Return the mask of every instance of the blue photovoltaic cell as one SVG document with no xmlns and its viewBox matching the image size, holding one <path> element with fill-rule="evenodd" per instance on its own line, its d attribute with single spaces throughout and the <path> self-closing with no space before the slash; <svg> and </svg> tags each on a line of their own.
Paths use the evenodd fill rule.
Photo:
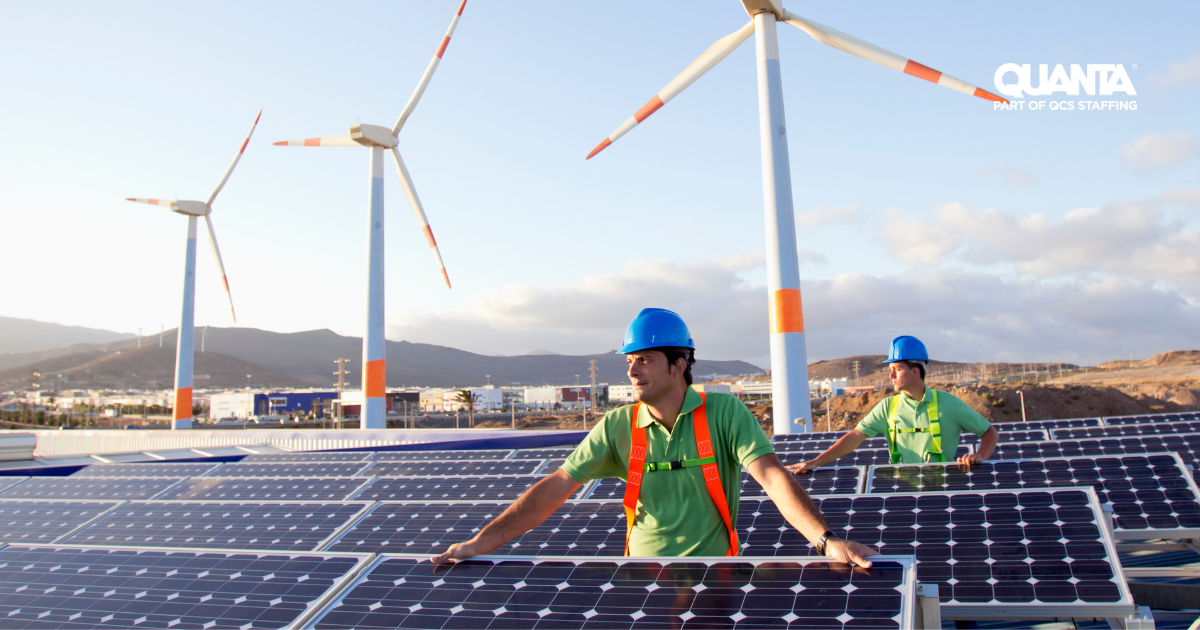
<svg viewBox="0 0 1200 630">
<path fill-rule="evenodd" d="M 1173 413 L 1139 415 L 1133 416 L 1111 417 L 1105 417 L 1104 421 L 1107 426 L 1164 422 L 1184 422 L 1200 420 L 1200 412 L 1175 412 Z"/>
<path fill-rule="evenodd" d="M 1200 434 L 1167 434 L 1154 436 L 1106 438 L 999 444 L 993 454 L 991 459 L 1002 459 L 1006 460 L 1069 457 L 1096 457 L 1104 455 L 1142 454 L 1172 452 L 1178 453 L 1185 464 L 1195 467 L 1196 460 L 1200 455 Z"/>
<path fill-rule="evenodd" d="M 0 477 L 0 493 L 4 490 L 12 487 L 30 479 L 30 477 L 18 476 L 14 476 L 10 477 Z"/>
<path fill-rule="evenodd" d="M 217 468 L 221 464 L 197 463 L 156 463 L 91 464 L 70 476 L 77 478 L 84 477 L 140 477 L 147 478 L 156 477 L 181 478 L 201 476 Z"/>
<path fill-rule="evenodd" d="M 917 582 L 938 584 L 941 604 L 961 607 L 1004 605 L 1011 616 L 1030 617 L 1049 604 L 1077 606 L 1081 616 L 1096 617 L 1116 616 L 1120 610 L 1133 611 L 1132 601 L 1115 569 L 1116 555 L 1110 539 L 1104 534 L 1099 505 L 1091 488 L 1026 491 L 990 491 L 966 494 L 939 493 L 813 497 L 832 531 L 841 538 L 863 543 L 885 554 L 917 556 Z M 757 509 L 749 506 L 757 500 L 746 499 L 739 510 L 738 526 L 745 555 L 816 555 L 816 550 L 793 528 L 788 525 L 770 499 L 759 499 Z"/>
<path fill-rule="evenodd" d="M 861 447 L 827 465 L 846 466 L 858 466 L 891 463 L 890 452 L 885 448 L 867 448 Z M 813 451 L 799 451 L 777 452 L 779 459 L 786 464 L 792 464 L 813 459 L 822 454 L 825 450 L 815 450 Z M 972 452 L 972 447 L 961 443 L 957 450 L 955 459 L 965 454 Z"/>
<path fill-rule="evenodd" d="M 848 433 L 848 431 L 833 431 L 831 432 L 815 432 L 807 433 L 779 434 L 772 436 L 772 441 L 777 444 L 781 442 L 796 441 L 825 440 L 835 441 Z"/>
<path fill-rule="evenodd" d="M 401 451 L 377 452 L 372 460 L 378 462 L 415 462 L 424 461 L 503 460 L 508 458 L 512 450 L 442 450 L 438 451 Z"/>
<path fill-rule="evenodd" d="M 1068 429 L 1057 429 L 1053 431 L 1053 437 L 1057 440 L 1132 436 L 1172 434 L 1200 433 L 1200 421 L 1189 421 L 1191 422 L 1134 424 L 1103 427 Z"/>
<path fill-rule="evenodd" d="M 411 477 L 434 476 L 464 476 L 468 475 L 487 476 L 501 475 L 505 476 L 532 475 L 544 466 L 544 462 L 539 460 L 507 460 L 503 461 L 419 462 L 387 462 L 377 463 L 363 474 L 370 476 L 402 476 Z"/>
<path fill-rule="evenodd" d="M 857 494 L 861 488 L 864 471 L 863 467 L 828 467 L 820 467 L 811 473 L 794 476 L 800 485 L 810 494 Z M 597 481 L 588 495 L 587 499 L 622 499 L 627 485 L 618 478 L 606 478 Z M 763 496 L 763 488 L 744 470 L 742 474 L 741 496 Z M 670 474 L 677 471 L 661 471 L 653 473 L 643 483 L 653 483 L 653 474 Z"/>
<path fill-rule="evenodd" d="M 517 499 L 528 487 L 545 477 L 530 475 L 522 476 L 515 475 L 506 477 L 377 477 L 359 494 L 352 498 L 359 500 L 457 500 Z"/>
<path fill-rule="evenodd" d="M 317 628 L 716 628 L 744 627 L 821 628 L 895 628 L 911 626 L 914 585 L 909 559 L 880 559 L 870 571 L 849 571 L 838 565 L 813 559 L 747 558 L 704 562 L 602 558 L 475 558 L 440 568 L 416 557 L 387 557 L 334 602 L 316 624 Z"/>
<path fill-rule="evenodd" d="M 545 475 L 553 473 L 562 467 L 566 460 L 564 459 L 557 459 L 553 460 L 548 460 L 543 467 L 539 469 L 538 474 Z"/>
<path fill-rule="evenodd" d="M 124 506 L 62 541 L 68 544 L 106 546 L 216 548 L 227 549 L 253 549 L 283 551 L 312 551 L 364 508 L 363 503 L 229 503 L 207 502 L 134 502 Z"/>
<path fill-rule="evenodd" d="M 1183 466 L 1174 454 L 1081 458 L 984 462 L 964 470 L 956 465 L 934 464 L 919 466 L 882 466 L 872 468 L 869 491 L 875 493 L 938 491 L 965 492 L 998 489 L 1023 489 L 1090 486 L 1095 490 L 1101 503 L 1113 505 L 1117 533 L 1129 537 L 1151 538 L 1161 536 L 1183 538 L 1200 531 L 1200 496 Z"/>
<path fill-rule="evenodd" d="M 273 463 L 296 462 L 345 462 L 364 461 L 370 459 L 373 453 L 369 451 L 344 451 L 340 452 L 297 452 L 253 454 L 242 459 L 240 463 Z"/>
<path fill-rule="evenodd" d="M 997 422 L 992 424 L 999 432 L 1013 431 L 1042 430 L 1062 428 L 1073 428 L 1078 427 L 1101 426 L 1099 418 L 1075 418 L 1071 419 L 1048 420 L 1023 422 L 1016 421 L 1012 422 Z"/>
<path fill-rule="evenodd" d="M 777 454 L 807 451 L 823 452 L 836 443 L 837 439 L 827 439 L 825 440 L 792 440 L 774 443 L 773 447 Z M 887 449 L 887 438 L 881 435 L 876 437 L 866 439 L 858 448 L 862 449 Z"/>
<path fill-rule="evenodd" d="M 998 443 L 1037 441 L 1043 441 L 1048 439 L 1047 431 L 1043 430 L 1036 430 L 1014 431 L 1008 431 L 998 432 L 999 438 Z M 964 444 L 976 445 L 981 441 L 979 437 L 972 433 L 967 432 L 963 432 L 960 437 L 960 442 Z"/>
<path fill-rule="evenodd" d="M 310 501 L 347 500 L 371 480 L 367 478 L 309 478 L 299 477 L 277 478 L 211 478 L 205 477 L 187 480 L 155 499 L 160 500 L 259 501 L 288 501 L 305 500 Z"/>
<path fill-rule="evenodd" d="M 11 500 L 0 500 L 0 541 L 11 544 L 24 543 L 52 543 L 116 506 L 120 502 L 48 501 Z"/>
<path fill-rule="evenodd" d="M 566 459 L 575 449 L 574 445 L 573 447 L 562 447 L 531 449 L 522 449 L 515 452 L 511 459 Z"/>
<path fill-rule="evenodd" d="M 11 546 L 0 549 L 0 622 L 5 628 L 281 628 L 295 622 L 327 592 L 360 565 L 361 558 L 324 555 L 253 554 Z"/>
<path fill-rule="evenodd" d="M 370 462 L 294 462 L 292 463 L 230 463 L 213 472 L 208 476 L 225 478 L 240 477 L 355 477 L 370 466 Z"/>
<path fill-rule="evenodd" d="M 0 498 L 7 499 L 14 498 L 76 500 L 123 500 L 150 499 L 179 482 L 177 478 L 83 478 L 72 476 L 70 477 L 35 477 L 24 483 L 0 492 Z"/>
</svg>

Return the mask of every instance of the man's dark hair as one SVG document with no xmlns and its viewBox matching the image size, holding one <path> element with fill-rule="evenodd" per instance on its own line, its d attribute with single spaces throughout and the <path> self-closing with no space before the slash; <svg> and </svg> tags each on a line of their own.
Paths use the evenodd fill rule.
<svg viewBox="0 0 1200 630">
<path fill-rule="evenodd" d="M 674 365 L 679 359 L 686 359 L 686 365 L 683 375 L 688 386 L 693 385 L 693 378 L 691 372 L 691 368 L 696 362 L 693 349 L 682 347 L 665 346 L 645 349 L 662 352 L 670 365 Z"/>
<path fill-rule="evenodd" d="M 916 362 L 904 361 L 900 361 L 909 368 L 915 368 L 919 370 L 922 381 L 926 379 L 926 371 L 925 367 L 921 364 Z"/>
</svg>

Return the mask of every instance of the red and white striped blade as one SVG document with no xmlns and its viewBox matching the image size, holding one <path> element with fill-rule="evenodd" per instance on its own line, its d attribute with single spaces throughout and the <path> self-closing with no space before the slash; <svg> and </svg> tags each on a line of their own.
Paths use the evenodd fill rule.
<svg viewBox="0 0 1200 630">
<path fill-rule="evenodd" d="M 212 221 L 210 215 L 205 215 L 206 222 L 209 240 L 229 303 L 233 320 L 236 324 L 236 317 L 230 289 L 214 230 Z"/>
<path fill-rule="evenodd" d="M 348 135 L 335 136 L 284 141 L 272 143 L 275 146 L 357 146 L 363 146 L 356 142 Z"/>
<path fill-rule="evenodd" d="M 393 135 L 398 135 L 407 119 L 415 109 L 443 56 L 461 16 L 467 0 L 462 0 L 444 36 L 406 105 L 392 129 Z"/>
<path fill-rule="evenodd" d="M 133 198 L 126 198 L 127 200 L 142 203 L 161 206 L 171 208 L 175 202 L 175 200 L 163 199 Z"/>
<path fill-rule="evenodd" d="M 396 164 L 399 178 L 403 189 L 413 209 L 418 222 L 435 258 L 447 287 L 451 287 L 447 272 L 438 247 L 422 205 L 416 192 L 415 187 L 405 165 L 398 151 L 392 146 L 391 151 Z"/>
<path fill-rule="evenodd" d="M 261 117 L 262 110 L 260 110 L 246 137 L 240 146 L 235 156 L 208 199 L 206 203 L 211 206 L 219 192 L 221 191 L 228 180 L 239 161 Z"/>
<path fill-rule="evenodd" d="M 654 97 L 589 153 L 585 159 L 590 159 L 648 117 L 676 96 L 727 56 L 754 33 L 754 24 L 752 20 L 737 31 L 720 39 L 711 46 L 660 91 Z"/>
<path fill-rule="evenodd" d="M 891 69 L 905 73 L 969 95 L 989 100 L 1008 103 L 1004 98 L 874 45 L 833 28 L 806 19 L 784 10 L 783 21 L 803 30 L 819 42 Z"/>
</svg>

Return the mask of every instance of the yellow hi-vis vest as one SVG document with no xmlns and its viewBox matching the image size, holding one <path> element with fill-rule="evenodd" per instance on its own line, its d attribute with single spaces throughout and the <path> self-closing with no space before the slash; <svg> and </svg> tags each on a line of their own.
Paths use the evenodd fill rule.
<svg viewBox="0 0 1200 630">
<path fill-rule="evenodd" d="M 929 422 L 929 428 L 897 428 L 897 411 L 903 391 L 889 398 L 888 407 L 888 443 L 892 464 L 902 463 L 896 439 L 899 433 L 918 433 L 927 431 L 931 432 L 931 449 L 924 454 L 925 463 L 946 461 L 942 452 L 938 403 L 938 391 L 930 389 L 933 395 L 927 409 L 927 415 Z"/>
</svg>

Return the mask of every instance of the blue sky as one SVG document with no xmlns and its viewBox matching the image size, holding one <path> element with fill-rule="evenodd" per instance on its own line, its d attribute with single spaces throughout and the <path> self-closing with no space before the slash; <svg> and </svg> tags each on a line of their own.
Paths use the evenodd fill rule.
<svg viewBox="0 0 1200 630">
<path fill-rule="evenodd" d="M 1001 64 L 1120 63 L 1136 89 L 1137 111 L 1008 111 L 825 47 L 790 25 L 778 24 L 811 359 L 880 352 L 899 333 L 924 336 L 938 357 L 959 360 L 1098 360 L 1195 346 L 1200 289 L 1200 161 L 1197 154 L 1200 48 L 1194 34 L 1200 11 L 1195 3 L 1005 3 L 1001 4 L 814 2 L 787 8 L 994 92 L 993 75 Z M 392 124 L 445 31 L 457 2 L 263 3 L 8 3 L 0 7 L 0 82 L 0 207 L 5 241 L 0 258 L 10 291 L 0 314 L 146 334 L 178 323 L 185 219 L 162 209 L 123 201 L 128 196 L 205 199 L 261 107 L 263 120 L 213 213 L 241 325 L 288 332 L 322 327 L 360 335 L 363 316 L 367 151 L 354 148 L 282 148 L 271 141 L 344 133 L 352 123 Z M 753 42 L 749 41 L 644 123 L 589 162 L 583 156 L 709 45 L 749 21 L 738 2 L 501 3 L 471 0 L 424 99 L 400 135 L 400 147 L 425 205 L 455 289 L 445 289 L 389 165 L 387 176 L 388 338 L 437 343 L 490 354 L 598 352 L 615 347 L 627 321 L 642 305 L 675 308 L 692 324 L 704 356 L 767 363 L 763 216 Z M 200 244 L 196 324 L 231 326 L 208 246 Z"/>
</svg>

